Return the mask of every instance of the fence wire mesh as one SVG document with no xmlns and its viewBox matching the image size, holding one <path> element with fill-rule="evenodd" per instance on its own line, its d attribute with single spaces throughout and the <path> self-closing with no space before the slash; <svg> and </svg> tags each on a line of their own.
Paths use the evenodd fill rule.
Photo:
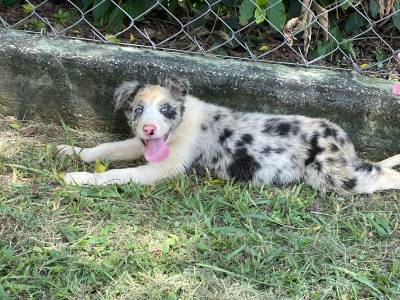
<svg viewBox="0 0 400 300">
<path fill-rule="evenodd" d="M 353 69 L 361 73 L 374 73 L 384 77 L 395 77 L 399 75 L 399 65 L 396 57 L 400 48 L 400 0 L 394 0 L 208 0 L 148 0 L 68 0 L 64 1 L 48 0 L 0 0 L 0 27 L 10 28 L 47 35 L 81 39 L 92 41 L 183 52 L 198 53 L 203 55 L 236 58 L 308 66 L 321 66 L 331 68 Z"/>
</svg>

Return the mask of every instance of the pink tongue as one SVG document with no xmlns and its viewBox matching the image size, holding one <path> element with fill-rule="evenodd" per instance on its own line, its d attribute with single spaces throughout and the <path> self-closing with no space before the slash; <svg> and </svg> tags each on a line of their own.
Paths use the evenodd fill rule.
<svg viewBox="0 0 400 300">
<path fill-rule="evenodd" d="M 165 159 L 169 154 L 169 149 L 165 142 L 163 138 L 162 137 L 160 138 L 147 140 L 147 145 L 146 143 L 145 148 L 144 155 L 146 160 L 150 162 L 159 162 Z"/>
</svg>

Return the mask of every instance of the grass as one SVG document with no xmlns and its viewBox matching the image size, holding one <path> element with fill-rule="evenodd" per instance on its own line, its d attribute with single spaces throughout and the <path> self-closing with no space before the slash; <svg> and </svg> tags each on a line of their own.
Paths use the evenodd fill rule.
<svg viewBox="0 0 400 300">
<path fill-rule="evenodd" d="M 10 128 L 10 120 L 0 117 L 0 230 L 0 299 L 280 299 L 400 299 L 400 273 L 399 192 L 388 192 L 365 196 L 343 197 L 331 195 L 322 198 L 309 187 L 302 185 L 285 187 L 256 187 L 231 183 L 207 176 L 189 174 L 151 186 L 140 186 L 133 184 L 100 188 L 64 186 L 58 177 L 68 170 L 90 170 L 94 167 L 68 158 L 55 158 L 54 145 L 68 139 L 84 145 L 92 145 L 118 137 L 29 122 Z M 119 167 L 123 165 L 113 164 L 109 167 Z"/>
</svg>

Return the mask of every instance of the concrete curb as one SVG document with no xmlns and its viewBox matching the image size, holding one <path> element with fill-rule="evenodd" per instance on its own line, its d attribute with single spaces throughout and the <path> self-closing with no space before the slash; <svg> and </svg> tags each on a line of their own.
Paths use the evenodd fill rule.
<svg viewBox="0 0 400 300">
<path fill-rule="evenodd" d="M 114 116 L 111 100 L 114 88 L 123 81 L 140 80 L 147 82 L 156 82 L 160 75 L 174 74 L 190 80 L 194 94 L 208 101 L 223 104 L 243 110 L 254 110 L 275 113 L 294 113 L 325 117 L 338 123 L 347 130 L 358 147 L 378 148 L 381 156 L 385 150 L 388 154 L 400 151 L 398 143 L 400 136 L 400 98 L 392 95 L 391 89 L 394 82 L 343 72 L 321 69 L 306 69 L 273 64 L 265 64 L 233 60 L 227 60 L 110 45 L 101 45 L 74 40 L 48 38 L 11 30 L 0 29 L 0 113 L 59 122 L 61 118 L 73 126 L 105 128 L 114 132 L 126 127 L 119 114 Z"/>
</svg>

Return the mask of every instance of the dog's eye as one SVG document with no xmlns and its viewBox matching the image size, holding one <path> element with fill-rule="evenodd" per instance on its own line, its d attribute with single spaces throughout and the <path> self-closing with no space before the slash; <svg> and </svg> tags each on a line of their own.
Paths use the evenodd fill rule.
<svg viewBox="0 0 400 300">
<path fill-rule="evenodd" d="M 142 113 L 143 111 L 143 107 L 141 106 L 139 106 L 134 109 L 134 113 L 137 114 L 137 115 Z"/>
<path fill-rule="evenodd" d="M 171 106 L 168 104 L 166 104 L 162 106 L 160 110 L 160 112 L 165 113 L 170 111 L 171 110 Z"/>
</svg>

